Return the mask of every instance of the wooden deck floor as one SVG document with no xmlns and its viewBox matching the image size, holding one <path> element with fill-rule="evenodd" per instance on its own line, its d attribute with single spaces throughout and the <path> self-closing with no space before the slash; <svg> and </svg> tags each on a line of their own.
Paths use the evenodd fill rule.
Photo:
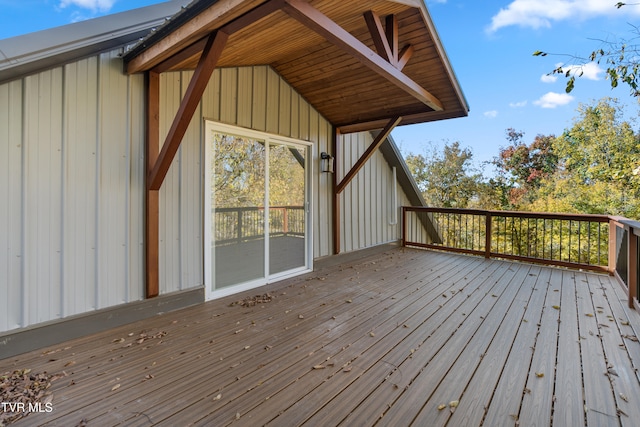
<svg viewBox="0 0 640 427">
<path fill-rule="evenodd" d="M 24 368 L 68 375 L 52 382 L 53 412 L 31 414 L 15 424 L 74 426 L 84 419 L 87 426 L 182 426 L 186 425 L 361 426 L 514 426 L 637 426 L 640 422 L 640 386 L 637 369 L 640 363 L 640 346 L 635 333 L 640 327 L 640 315 L 626 309 L 617 285 L 607 276 L 482 258 L 398 248 L 344 264 L 320 268 L 313 273 L 233 297 L 212 302 L 9 359 L 0 360 L 0 373 Z M 265 292 L 277 296 L 273 301 L 253 307 L 229 306 L 232 301 Z"/>
</svg>

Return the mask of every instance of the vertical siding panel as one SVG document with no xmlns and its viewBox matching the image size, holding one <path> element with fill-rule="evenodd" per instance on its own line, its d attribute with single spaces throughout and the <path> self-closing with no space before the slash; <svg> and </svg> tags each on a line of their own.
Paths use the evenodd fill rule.
<svg viewBox="0 0 640 427">
<path fill-rule="evenodd" d="M 292 90 L 291 99 L 291 106 L 290 111 L 291 115 L 290 132 L 290 136 L 293 138 L 300 139 L 300 133 L 299 129 L 300 125 L 300 114 L 299 107 L 301 100 L 301 96 L 296 92 Z"/>
<path fill-rule="evenodd" d="M 0 123 L 4 124 L 0 128 L 0 181 L 6 185 L 0 185 L 0 199 L 5 202 L 0 205 L 0 229 L 1 241 L 5 243 L 0 245 L 0 294 L 6 296 L 0 300 L 0 331 L 10 330 L 22 326 L 22 296 L 21 292 L 23 280 L 22 276 L 21 261 L 24 257 L 21 231 L 23 227 L 24 216 L 22 210 L 23 203 L 22 180 L 23 171 L 22 166 L 23 149 L 22 118 L 23 107 L 22 90 L 22 80 L 0 85 Z"/>
<path fill-rule="evenodd" d="M 128 236 L 129 256 L 129 288 L 128 301 L 134 301 L 144 298 L 145 263 L 144 258 L 144 204 L 145 194 L 144 190 L 145 180 L 145 127 L 142 119 L 145 115 L 145 96 L 144 75 L 138 74 L 129 77 L 129 103 L 130 107 L 129 118 L 130 162 L 129 167 L 130 171 L 129 176 L 130 188 Z"/>
<path fill-rule="evenodd" d="M 161 293 L 169 293 L 180 280 L 179 265 L 179 251 L 176 247 L 179 243 L 179 210 L 180 190 L 179 183 L 180 179 L 179 172 L 182 149 L 179 149 L 170 167 L 160 190 L 160 272 L 159 285 Z M 161 87 L 160 140 L 163 143 L 179 107 L 182 94 L 182 83 L 183 73 L 176 72 L 161 74 Z"/>
<path fill-rule="evenodd" d="M 65 190 L 64 205 L 64 226 L 65 234 L 63 254 L 64 286 L 64 316 L 81 313 L 94 309 L 96 287 L 95 276 L 95 252 L 96 248 L 95 235 L 96 225 L 95 198 L 96 178 L 97 174 L 95 146 L 97 122 L 97 59 L 93 57 L 65 67 L 65 119 L 64 186 Z"/>
<path fill-rule="evenodd" d="M 62 198 L 61 177 L 61 106 L 62 71 L 60 67 L 28 78 L 27 92 L 25 145 L 27 144 L 26 172 L 28 177 L 25 188 L 26 206 L 25 241 L 26 255 L 29 260 L 29 276 L 25 284 L 28 288 L 25 304 L 29 306 L 27 314 L 29 323 L 36 323 L 60 317 L 61 295 L 60 279 L 61 275 L 61 224 L 61 202 Z"/>
<path fill-rule="evenodd" d="M 249 67 L 243 67 L 238 69 L 237 106 L 237 124 L 243 127 L 250 128 L 252 123 L 252 106 L 253 84 L 253 68 Z"/>
<path fill-rule="evenodd" d="M 179 261 L 179 270 L 181 274 L 179 282 L 169 286 L 169 290 L 174 291 L 186 289 L 202 283 L 202 241 L 201 237 L 202 229 L 202 215 L 201 166 L 202 139 L 201 131 L 203 123 L 201 105 L 194 114 L 181 145 L 180 180 L 180 197 L 178 203 L 180 210 L 180 240 L 176 247 L 179 251 L 176 257 Z M 192 73 L 183 75 L 182 97 L 186 92 L 188 83 L 191 79 Z"/>
<path fill-rule="evenodd" d="M 281 78 L 270 66 L 267 70 L 267 83 L 266 106 L 266 131 L 274 134 L 278 133 L 279 119 L 278 120 L 279 110 L 279 99 Z"/>
<path fill-rule="evenodd" d="M 264 66 L 259 67 L 254 67 L 253 78 L 254 79 L 253 86 L 252 118 L 252 128 L 261 131 L 266 131 L 266 121 L 267 113 L 266 115 L 267 85 L 267 73 L 268 67 Z"/>
<path fill-rule="evenodd" d="M 128 278 L 126 252 L 128 240 L 127 231 L 129 159 L 127 121 L 127 78 L 122 72 L 122 62 L 115 51 L 100 55 L 99 104 L 99 135 L 98 139 L 100 148 L 99 191 L 99 263 L 98 267 L 100 304 L 99 308 L 126 302 L 127 282 Z"/>
<path fill-rule="evenodd" d="M 223 68 L 221 71 L 221 89 L 220 93 L 221 101 L 220 121 L 226 123 L 235 124 L 237 120 L 238 85 L 238 70 L 235 68 Z"/>
<path fill-rule="evenodd" d="M 278 134 L 286 136 L 291 136 L 291 112 L 292 108 L 291 97 L 291 87 L 285 82 L 281 82 L 280 86 L 279 97 L 279 117 Z"/>
<path fill-rule="evenodd" d="M 211 77 L 208 85 L 203 94 L 202 101 L 202 113 L 203 117 L 211 120 L 220 121 L 220 69 L 215 69 Z M 164 108 L 162 104 L 160 108 Z"/>
</svg>

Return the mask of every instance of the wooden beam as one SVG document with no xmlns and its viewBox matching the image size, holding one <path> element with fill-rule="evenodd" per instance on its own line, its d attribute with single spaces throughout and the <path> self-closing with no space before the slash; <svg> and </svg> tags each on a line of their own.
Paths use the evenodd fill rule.
<svg viewBox="0 0 640 427">
<path fill-rule="evenodd" d="M 396 67 L 400 70 L 402 70 L 406 65 L 409 60 L 412 56 L 414 52 L 414 47 L 411 45 L 405 45 L 399 55 L 398 60 L 396 64 Z"/>
<path fill-rule="evenodd" d="M 340 194 L 351 181 L 368 160 L 375 152 L 378 148 L 390 134 L 393 129 L 399 124 L 403 117 L 396 117 L 388 122 L 388 123 L 385 127 L 363 154 L 336 187 L 336 193 Z"/>
<path fill-rule="evenodd" d="M 341 135 L 339 130 L 335 129 L 333 133 L 332 149 L 333 151 L 335 165 L 334 166 L 334 172 L 332 178 L 332 198 L 333 202 L 332 211 L 332 226 L 333 246 L 333 254 L 336 255 L 341 252 L 341 242 L 340 203 L 340 195 L 337 191 L 339 169 L 340 159 L 341 161 L 340 143 Z"/>
<path fill-rule="evenodd" d="M 197 67 L 166 138 L 161 151 L 149 178 L 149 190 L 159 190 L 162 184 L 196 109 L 207 86 L 211 75 L 220 57 L 228 39 L 228 35 L 220 30 L 210 35 Z"/>
<path fill-rule="evenodd" d="M 399 49 L 398 32 L 398 24 L 397 19 L 395 15 L 388 15 L 385 20 L 386 22 L 386 39 L 393 55 L 391 63 L 397 68 L 398 54 Z"/>
<path fill-rule="evenodd" d="M 204 37 L 204 38 L 196 42 L 154 67 L 153 71 L 159 74 L 172 69 L 173 67 L 194 56 L 201 53 L 204 49 L 207 43 L 208 37 Z"/>
<path fill-rule="evenodd" d="M 426 105 L 436 111 L 443 111 L 444 107 L 440 100 L 381 57 L 333 21 L 306 2 L 299 0 L 284 0 L 283 11 L 320 35 L 333 44 L 352 56 L 372 70 Z"/>
<path fill-rule="evenodd" d="M 395 60 L 393 51 L 390 46 L 380 19 L 378 15 L 372 11 L 367 11 L 364 15 L 365 20 L 377 51 L 382 58 L 394 65 Z"/>
<path fill-rule="evenodd" d="M 159 293 L 159 191 L 150 189 L 148 180 L 151 170 L 155 164 L 159 153 L 159 117 L 160 91 L 159 74 L 154 72 L 148 72 L 146 76 L 146 123 L 145 150 L 146 154 L 145 171 L 146 182 L 145 197 L 145 243 L 144 247 L 145 255 L 145 298 L 157 297 Z"/>
</svg>

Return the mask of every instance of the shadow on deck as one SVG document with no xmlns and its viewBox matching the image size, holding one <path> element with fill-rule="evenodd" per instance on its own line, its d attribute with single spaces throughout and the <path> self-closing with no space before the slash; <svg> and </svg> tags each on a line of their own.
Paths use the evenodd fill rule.
<svg viewBox="0 0 640 427">
<path fill-rule="evenodd" d="M 30 414 L 15 424 L 75 426 L 84 419 L 89 426 L 206 425 L 238 425 L 481 426 L 513 425 L 600 426 L 637 425 L 640 415 L 640 384 L 636 370 L 640 362 L 640 344 L 635 334 L 640 326 L 640 315 L 626 308 L 625 296 L 611 276 L 438 252 L 397 248 L 356 260 L 318 268 L 315 272 L 235 296 L 203 304 L 0 361 L 0 372 L 29 368 L 33 371 L 66 374 L 52 383 L 52 412 Z M 229 303 L 266 292 L 275 297 L 272 301 L 247 308 Z"/>
</svg>

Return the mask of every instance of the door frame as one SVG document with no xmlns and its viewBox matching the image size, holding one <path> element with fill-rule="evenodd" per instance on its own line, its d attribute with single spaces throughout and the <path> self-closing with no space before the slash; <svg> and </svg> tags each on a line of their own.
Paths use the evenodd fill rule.
<svg viewBox="0 0 640 427">
<path fill-rule="evenodd" d="M 223 297 L 309 272 L 313 270 L 313 154 L 313 142 L 306 141 L 227 124 L 205 119 L 204 148 L 204 183 L 203 187 L 204 207 L 203 221 L 204 229 L 203 237 L 205 299 L 210 300 Z M 215 290 L 214 285 L 215 272 L 212 227 L 212 202 L 211 193 L 212 189 L 210 164 L 213 158 L 212 132 L 226 133 L 264 141 L 266 146 L 265 169 L 266 176 L 265 203 L 265 217 L 268 218 L 269 210 L 268 202 L 269 174 L 269 146 L 274 143 L 302 148 L 306 149 L 305 164 L 305 208 L 305 265 L 297 268 L 273 275 L 269 273 L 269 238 L 268 220 L 265 225 L 265 277 L 247 282 Z"/>
</svg>

